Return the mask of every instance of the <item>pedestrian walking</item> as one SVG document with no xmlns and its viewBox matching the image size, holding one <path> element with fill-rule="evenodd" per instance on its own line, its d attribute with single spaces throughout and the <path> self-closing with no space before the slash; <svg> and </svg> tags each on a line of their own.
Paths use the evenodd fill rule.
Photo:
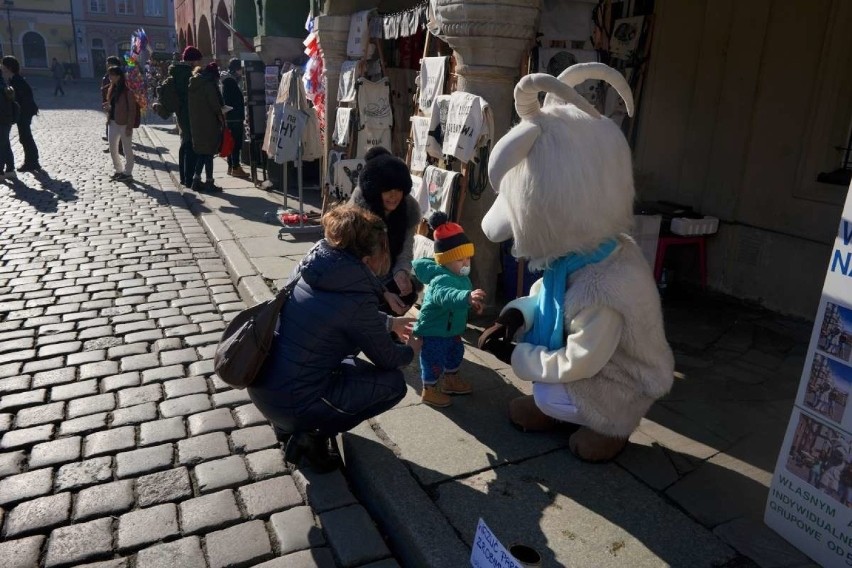
<svg viewBox="0 0 852 568">
<path fill-rule="evenodd" d="M 225 121 L 222 109 L 224 103 L 219 88 L 219 67 L 214 61 L 203 68 L 197 66 L 189 82 L 188 94 L 189 112 L 193 149 L 197 157 L 191 188 L 196 191 L 222 191 L 221 187 L 216 186 L 213 179 L 213 157 L 218 153 Z M 202 169 L 206 172 L 206 180 L 202 185 L 201 178 Z"/>
<path fill-rule="evenodd" d="M 10 136 L 12 125 L 15 124 L 19 108 L 18 104 L 15 100 L 15 94 L 13 89 L 7 86 L 4 80 L 0 78 L 0 120 L 0 179 L 6 180 L 16 178 L 13 153 L 11 147 Z"/>
<path fill-rule="evenodd" d="M 307 465 L 319 473 L 340 467 L 340 458 L 332 441 L 336 435 L 393 407 L 405 394 L 407 388 L 401 367 L 409 365 L 419 352 L 420 342 L 410 332 L 412 318 L 390 317 L 379 311 L 383 288 L 376 275 L 387 273 L 389 263 L 386 226 L 377 216 L 357 207 L 342 205 L 325 214 L 322 220 L 325 238 L 315 245 L 300 262 L 295 276 L 298 280 L 292 294 L 282 309 L 278 328 L 268 356 L 254 383 L 248 387 L 249 396 L 260 411 L 271 423 L 278 439 L 285 445 L 285 460 L 297 466 Z M 407 344 L 394 343 L 388 331 L 395 331 Z M 370 362 L 353 357 L 360 350 Z"/>
<path fill-rule="evenodd" d="M 53 92 L 55 97 L 59 92 L 64 98 L 65 94 L 63 87 L 63 83 L 65 72 L 64 66 L 55 58 L 52 59 L 51 71 L 54 81 L 55 88 Z"/>
<path fill-rule="evenodd" d="M 100 89 L 102 102 L 102 105 L 107 102 L 107 92 L 110 86 L 109 73 L 106 71 L 102 78 Z M 106 60 L 107 69 L 114 66 L 121 67 L 121 59 L 116 56 L 109 56 Z M 109 125 L 109 119 L 107 118 L 105 122 L 105 130 L 102 139 L 107 142 L 107 148 L 102 151 L 105 153 L 109 153 L 109 139 L 108 135 Z M 123 150 L 120 146 L 120 152 L 123 156 Z"/>
<path fill-rule="evenodd" d="M 180 145 L 178 154 L 180 183 L 185 187 L 191 187 L 196 165 L 197 157 L 193 149 L 189 107 L 189 97 L 188 92 L 189 82 L 193 72 L 193 68 L 202 58 L 201 52 L 193 46 L 187 46 L 182 53 L 180 61 L 176 61 L 168 67 L 167 77 L 157 89 L 158 100 L 153 109 L 163 118 L 168 118 L 172 114 L 176 115 L 180 140 Z"/>
<path fill-rule="evenodd" d="M 445 213 L 438 211 L 431 214 L 428 221 L 434 232 L 434 258 L 421 258 L 413 261 L 414 276 L 428 287 L 413 332 L 424 341 L 420 357 L 422 387 L 421 402 L 436 407 L 445 407 L 453 403 L 450 394 L 469 394 L 472 390 L 471 384 L 458 374 L 464 355 L 464 346 L 461 336 L 466 328 L 469 309 L 474 309 L 478 314 L 482 312 L 485 293 L 482 289 L 473 290 L 470 278 L 470 265 L 474 252 L 474 245 L 465 235 L 461 226 L 449 221 Z"/>
<path fill-rule="evenodd" d="M 14 89 L 16 101 L 20 108 L 18 118 L 16 122 L 20 142 L 24 151 L 24 163 L 17 168 L 19 172 L 40 171 L 38 148 L 32 134 L 31 125 L 33 117 L 37 115 L 39 110 L 34 98 L 31 87 L 20 74 L 20 64 L 14 56 L 3 56 L 0 66 L 9 86 Z"/>
<path fill-rule="evenodd" d="M 107 92 L 107 100 L 104 107 L 108 114 L 109 125 L 108 134 L 110 146 L 110 151 L 115 171 L 111 179 L 119 181 L 125 181 L 132 180 L 132 172 L 134 164 L 134 155 L 132 145 L 132 134 L 138 108 L 134 97 L 126 83 L 124 70 L 120 67 L 114 66 L 108 70 L 110 86 Z M 118 148 L 120 141 L 125 149 L 125 162 L 123 166 Z"/>
<path fill-rule="evenodd" d="M 248 178 L 249 174 L 241 168 L 240 157 L 244 135 L 245 105 L 243 92 L 240 86 L 242 71 L 241 63 L 238 58 L 234 58 L 229 61 L 227 72 L 223 74 L 221 81 L 224 104 L 232 108 L 225 115 L 227 125 L 233 137 L 234 143 L 233 151 L 227 158 L 229 175 L 240 178 Z"/>
</svg>

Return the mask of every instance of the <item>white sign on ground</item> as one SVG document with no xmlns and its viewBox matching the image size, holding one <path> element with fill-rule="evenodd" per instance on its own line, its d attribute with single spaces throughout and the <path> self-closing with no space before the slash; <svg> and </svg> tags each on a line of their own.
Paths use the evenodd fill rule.
<svg viewBox="0 0 852 568">
<path fill-rule="evenodd" d="M 852 191 L 847 197 L 831 257 L 804 367 L 792 415 L 776 466 L 765 513 L 765 523 L 813 559 L 824 566 L 852 566 L 852 405 L 848 404 L 852 381 L 852 276 Z"/>
<path fill-rule="evenodd" d="M 487 526 L 480 517 L 474 538 L 470 561 L 473 568 L 522 568 L 522 566 L 518 563 Z"/>
</svg>

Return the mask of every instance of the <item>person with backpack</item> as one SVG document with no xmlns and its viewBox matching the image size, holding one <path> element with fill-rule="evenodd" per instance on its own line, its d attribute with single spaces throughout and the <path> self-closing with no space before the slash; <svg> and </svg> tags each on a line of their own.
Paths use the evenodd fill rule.
<svg viewBox="0 0 852 568">
<path fill-rule="evenodd" d="M 214 61 L 203 68 L 197 67 L 189 81 L 188 98 L 193 151 L 195 152 L 197 159 L 190 188 L 196 191 L 222 191 L 221 187 L 215 185 L 213 178 L 213 157 L 218 153 L 225 121 L 222 109 L 224 104 L 219 87 L 219 67 Z M 206 181 L 202 184 L 201 171 L 204 170 Z"/>
<path fill-rule="evenodd" d="M 15 94 L 13 89 L 7 86 L 4 80 L 0 76 L 0 112 L 0 180 L 16 179 L 16 175 L 14 163 L 14 157 L 11 146 L 10 137 L 12 125 L 15 124 L 19 113 L 19 106 L 15 99 Z"/>
<path fill-rule="evenodd" d="M 410 334 L 413 318 L 391 317 L 379 311 L 383 288 L 376 275 L 385 273 L 390 262 L 385 223 L 369 211 L 350 205 L 340 205 L 323 216 L 324 237 L 302 259 L 290 284 L 292 291 L 280 312 L 278 327 L 266 360 L 247 390 L 252 401 L 272 425 L 277 437 L 285 447 L 285 460 L 297 467 L 307 465 L 318 473 L 334 470 L 342 464 L 333 441 L 335 436 L 393 407 L 408 391 L 401 367 L 408 365 L 420 354 L 420 340 Z M 396 332 L 406 343 L 396 343 L 389 333 Z M 354 356 L 360 351 L 370 362 Z"/>
<path fill-rule="evenodd" d="M 243 93 L 240 84 L 242 69 L 240 59 L 232 58 L 229 62 L 227 72 L 222 75 L 221 85 L 224 103 L 232 109 L 226 113 L 226 124 L 233 137 L 234 143 L 234 149 L 227 158 L 228 166 L 228 175 L 240 178 L 248 178 L 249 174 L 241 168 L 240 157 L 244 135 L 245 105 Z"/>
<path fill-rule="evenodd" d="M 193 148 L 189 109 L 188 95 L 189 83 L 194 67 L 202 58 L 201 52 L 193 46 L 187 46 L 182 53 L 181 60 L 170 65 L 168 69 L 168 76 L 157 88 L 157 101 L 153 106 L 155 112 L 162 118 L 167 119 L 173 114 L 177 117 L 180 138 L 179 159 L 179 177 L 181 185 L 187 188 L 191 187 L 196 165 L 197 157 Z"/>
<path fill-rule="evenodd" d="M 38 148 L 32 134 L 31 125 L 33 117 L 37 115 L 39 110 L 34 99 L 32 90 L 27 82 L 20 74 L 20 64 L 14 56 L 3 56 L 2 61 L 2 71 L 10 87 L 14 89 L 15 97 L 20 109 L 19 115 L 16 122 L 18 130 L 19 139 L 24 151 L 24 162 L 16 171 L 23 172 L 29 172 L 41 170 Z"/>
</svg>

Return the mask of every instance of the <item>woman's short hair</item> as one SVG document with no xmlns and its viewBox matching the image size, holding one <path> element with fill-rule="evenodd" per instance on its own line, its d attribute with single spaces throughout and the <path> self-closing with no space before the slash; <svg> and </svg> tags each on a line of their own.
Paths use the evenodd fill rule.
<svg viewBox="0 0 852 568">
<path fill-rule="evenodd" d="M 4 56 L 2 59 L 2 65 L 8 69 L 12 73 L 17 75 L 20 71 L 20 65 L 17 59 L 13 56 Z"/>
<path fill-rule="evenodd" d="M 380 254 L 384 254 L 389 262 L 387 231 L 385 223 L 375 214 L 354 205 L 346 204 L 337 207 L 326 213 L 321 219 L 326 241 L 331 247 L 348 251 L 358 258 Z"/>
<path fill-rule="evenodd" d="M 108 66 L 120 66 L 121 64 L 121 59 L 117 56 L 111 56 L 107 57 L 106 62 Z"/>
</svg>

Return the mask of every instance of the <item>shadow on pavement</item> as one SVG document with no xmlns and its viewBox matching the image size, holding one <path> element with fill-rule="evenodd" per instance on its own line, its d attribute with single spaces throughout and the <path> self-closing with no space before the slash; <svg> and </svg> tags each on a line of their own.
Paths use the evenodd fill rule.
<svg viewBox="0 0 852 568">
<path fill-rule="evenodd" d="M 40 212 L 49 213 L 57 213 L 59 201 L 68 202 L 77 200 L 77 191 L 70 182 L 52 179 L 45 171 L 41 170 L 33 175 L 38 187 L 27 179 L 22 177 L 12 180 L 6 180 L 0 183 L 4 183 L 12 189 L 14 197 L 19 200 L 27 203 Z"/>
</svg>

